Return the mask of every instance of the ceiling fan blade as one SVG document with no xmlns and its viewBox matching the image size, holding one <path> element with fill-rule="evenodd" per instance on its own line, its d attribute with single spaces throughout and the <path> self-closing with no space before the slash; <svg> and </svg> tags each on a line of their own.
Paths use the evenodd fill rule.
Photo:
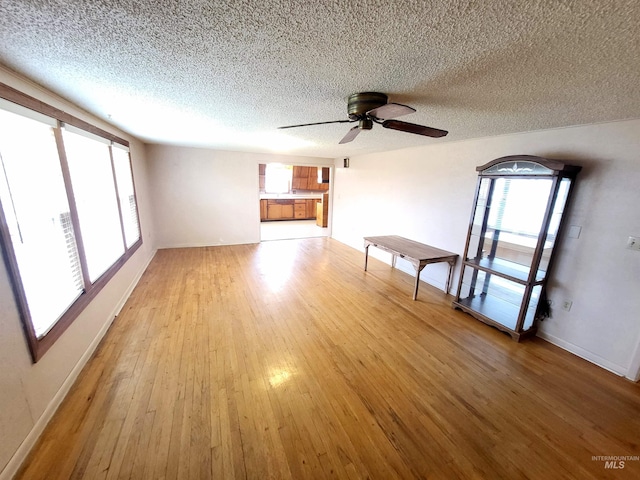
<svg viewBox="0 0 640 480">
<path fill-rule="evenodd" d="M 433 128 L 397 120 L 385 120 L 382 124 L 383 127 L 415 134 L 437 138 L 448 135 L 448 131 Z"/>
<path fill-rule="evenodd" d="M 348 123 L 352 122 L 352 120 L 346 119 L 342 120 L 340 120 L 321 122 L 310 123 L 304 124 L 295 125 L 283 126 L 277 128 L 279 129 L 284 129 L 308 126 L 325 124 L 340 123 Z"/>
<path fill-rule="evenodd" d="M 390 119 L 415 112 L 416 110 L 413 108 L 405 105 L 394 103 L 389 103 L 373 109 L 367 112 L 367 115 L 375 117 L 379 119 Z"/>
<path fill-rule="evenodd" d="M 349 130 L 339 143 L 340 144 L 344 144 L 350 142 L 360 133 L 360 129 L 359 126 L 355 126 Z"/>
</svg>

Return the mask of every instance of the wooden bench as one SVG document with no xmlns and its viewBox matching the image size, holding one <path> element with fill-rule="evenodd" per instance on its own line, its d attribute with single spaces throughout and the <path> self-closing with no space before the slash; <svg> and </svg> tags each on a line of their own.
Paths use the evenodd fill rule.
<svg viewBox="0 0 640 480">
<path fill-rule="evenodd" d="M 453 269 L 459 255 L 399 236 L 392 235 L 390 236 L 364 237 L 365 255 L 365 265 L 364 270 L 367 271 L 369 247 L 372 245 L 375 247 L 388 252 L 392 254 L 392 267 L 395 267 L 397 257 L 403 258 L 407 260 L 413 265 L 416 270 L 415 286 L 413 296 L 413 300 L 417 300 L 420 273 L 427 264 L 445 262 L 449 263 L 449 270 L 446 282 L 445 293 L 449 293 L 450 286 Z"/>
</svg>

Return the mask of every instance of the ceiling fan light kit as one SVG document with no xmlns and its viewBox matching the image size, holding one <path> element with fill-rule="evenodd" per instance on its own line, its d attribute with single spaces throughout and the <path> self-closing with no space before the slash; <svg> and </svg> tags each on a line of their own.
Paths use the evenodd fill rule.
<svg viewBox="0 0 640 480">
<path fill-rule="evenodd" d="M 408 106 L 396 103 L 388 103 L 388 95 L 378 92 L 361 92 L 349 95 L 347 109 L 348 119 L 286 126 L 278 128 L 283 129 L 334 123 L 349 123 L 358 122 L 358 125 L 351 128 L 339 143 L 342 144 L 350 142 L 363 130 L 371 130 L 374 123 L 380 124 L 384 128 L 435 138 L 439 138 L 447 135 L 447 131 L 393 119 L 400 116 L 416 112 L 416 110 Z"/>
</svg>

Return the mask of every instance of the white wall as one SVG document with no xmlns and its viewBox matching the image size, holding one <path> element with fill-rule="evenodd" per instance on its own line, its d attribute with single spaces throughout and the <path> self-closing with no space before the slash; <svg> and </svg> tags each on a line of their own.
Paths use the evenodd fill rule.
<svg viewBox="0 0 640 480">
<path fill-rule="evenodd" d="M 258 243 L 260 239 L 260 225 L 258 164 L 263 163 L 283 163 L 291 165 L 332 165 L 334 160 L 322 158 L 222 151 L 208 149 L 155 145 L 148 145 L 151 192 L 158 243 L 159 248 L 166 248 Z"/>
<path fill-rule="evenodd" d="M 566 222 L 583 227 L 579 239 L 565 238 L 559 245 L 557 260 L 550 282 L 549 297 L 558 303 L 564 300 L 574 301 L 570 313 L 555 307 L 552 318 L 543 321 L 538 335 L 618 374 L 634 378 L 637 372 L 640 353 L 640 294 L 640 252 L 624 249 L 628 235 L 640 235 L 640 158 L 640 120 L 634 120 L 447 143 L 434 140 L 431 145 L 388 153 L 351 157 L 349 169 L 337 168 L 335 178 L 333 237 L 363 251 L 362 237 L 372 235 L 398 234 L 463 255 L 477 176 L 475 167 L 504 155 L 527 154 L 572 161 L 583 166 Z M 426 267 L 421 276 L 425 281 L 442 288 L 446 277 L 444 265 Z M 370 253 L 388 261 L 388 254 L 378 254 L 372 248 Z M 413 273 L 412 268 L 404 263 L 406 271 Z M 454 277 L 457 285 L 459 268 Z M 341 159 L 335 162 L 340 168 Z"/>
<path fill-rule="evenodd" d="M 107 285 L 42 358 L 36 365 L 32 363 L 4 262 L 0 262 L 0 368 L 0 479 L 10 478 L 18 467 L 46 424 L 117 313 L 152 257 L 154 250 L 151 232 L 153 228 L 149 210 L 146 154 L 143 144 L 111 126 L 96 119 L 38 86 L 25 80 L 0 66 L 0 81 L 21 91 L 126 139 L 131 142 L 131 152 L 144 243 Z"/>
</svg>

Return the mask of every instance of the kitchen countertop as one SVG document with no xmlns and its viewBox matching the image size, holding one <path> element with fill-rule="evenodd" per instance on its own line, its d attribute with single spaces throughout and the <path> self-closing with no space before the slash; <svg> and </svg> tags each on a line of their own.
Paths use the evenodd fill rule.
<svg viewBox="0 0 640 480">
<path fill-rule="evenodd" d="M 315 199 L 322 200 L 324 194 L 320 193 L 314 194 L 316 193 L 292 194 L 268 194 L 262 193 L 260 195 L 260 199 L 294 199 L 292 200 L 299 199 Z"/>
</svg>

